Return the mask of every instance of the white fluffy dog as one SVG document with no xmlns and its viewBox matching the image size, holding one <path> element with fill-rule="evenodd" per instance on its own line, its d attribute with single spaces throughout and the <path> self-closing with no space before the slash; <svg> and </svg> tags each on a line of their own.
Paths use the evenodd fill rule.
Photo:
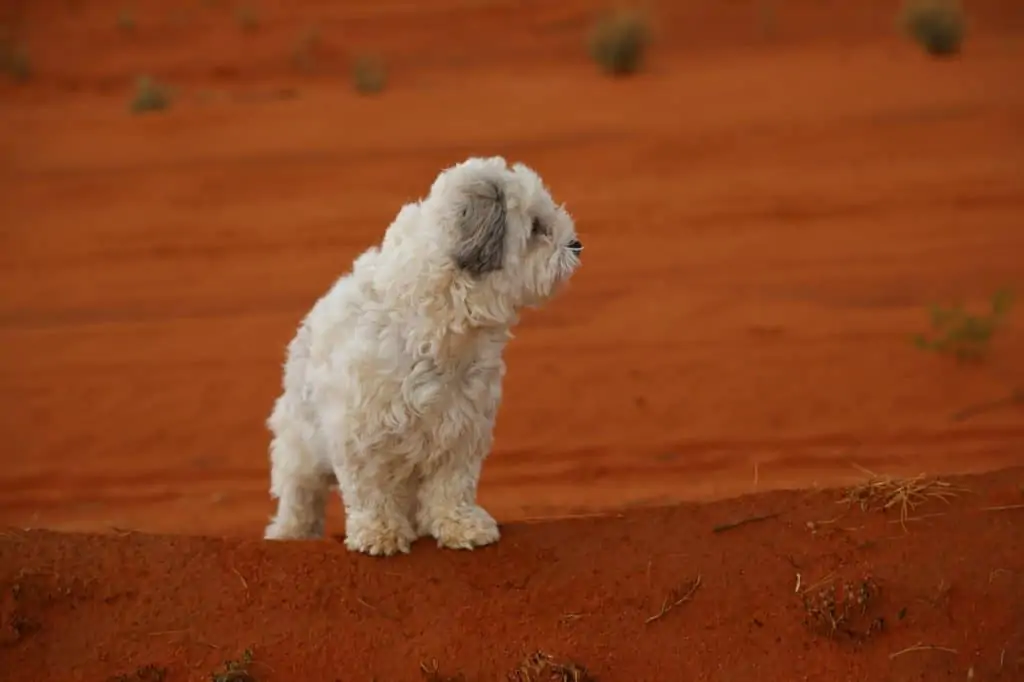
<svg viewBox="0 0 1024 682">
<path fill-rule="evenodd" d="M 476 503 L 476 489 L 484 459 L 489 452 L 505 366 L 501 356 L 521 307 L 541 304 L 577 269 L 581 248 L 571 216 L 552 200 L 540 177 L 528 167 L 496 158 L 473 158 L 440 172 L 425 199 L 404 206 L 387 230 L 381 245 L 369 248 L 313 307 L 288 346 L 282 391 L 267 422 L 273 436 L 270 448 L 272 496 L 278 500 L 278 510 L 265 535 L 272 539 L 323 537 L 329 488 L 337 483 L 346 511 L 346 547 L 376 556 L 407 552 L 416 538 L 431 535 L 440 546 L 470 549 L 497 541 L 500 533 L 493 517 Z"/>
</svg>

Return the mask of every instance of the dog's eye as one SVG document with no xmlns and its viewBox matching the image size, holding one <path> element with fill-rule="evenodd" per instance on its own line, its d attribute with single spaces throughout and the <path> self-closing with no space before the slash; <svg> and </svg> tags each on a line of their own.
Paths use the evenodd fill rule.
<svg viewBox="0 0 1024 682">
<path fill-rule="evenodd" d="M 546 230 L 543 224 L 539 218 L 535 217 L 532 222 L 531 236 L 536 237 L 542 234 L 546 234 Z"/>
</svg>

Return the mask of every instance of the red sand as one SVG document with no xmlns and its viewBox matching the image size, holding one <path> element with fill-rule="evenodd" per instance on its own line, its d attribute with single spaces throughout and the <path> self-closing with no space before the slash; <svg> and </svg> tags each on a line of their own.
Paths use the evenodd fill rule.
<svg viewBox="0 0 1024 682">
<path fill-rule="evenodd" d="M 508 526 L 500 544 L 471 553 L 439 550 L 428 542 L 418 543 L 410 555 L 384 560 L 349 553 L 336 541 L 269 544 L 258 540 L 136 535 L 66 535 L 47 531 L 17 532 L 0 538 L 0 587 L 3 595 L 0 670 L 16 671 L 8 680 L 100 680 L 152 666 L 167 669 L 166 680 L 209 680 L 209 673 L 251 648 L 253 676 L 261 682 L 305 680 L 420 680 L 422 663 L 469 681 L 497 681 L 535 649 L 580 664 L 600 680 L 1019 680 L 1024 672 L 1024 508 L 989 510 L 985 507 L 1020 504 L 1024 467 L 955 482 L 970 489 L 948 507 L 939 501 L 917 508 L 903 531 L 898 516 L 841 507 L 832 493 L 773 493 L 706 505 L 635 511 L 625 516 Z M 823 589 L 852 584 L 850 617 L 835 630 L 821 614 Z M 779 516 L 715 533 L 714 527 L 767 513 Z M 863 585 L 869 585 L 863 609 L 855 601 Z"/>
<path fill-rule="evenodd" d="M 587 257 L 571 288 L 545 310 L 529 315 L 513 341 L 495 451 L 486 468 L 480 498 L 502 522 L 722 498 L 771 489 L 846 484 L 864 478 L 855 465 L 890 474 L 979 472 L 1022 464 L 1024 411 L 1010 403 L 955 421 L 963 408 L 1001 400 L 1024 382 L 1024 327 L 1012 318 L 982 365 L 966 366 L 913 349 L 907 337 L 928 327 L 926 304 L 961 299 L 980 305 L 1000 285 L 1024 289 L 1024 90 L 1018 87 L 1024 15 L 1014 2 L 972 1 L 970 34 L 962 56 L 932 61 L 892 30 L 896 3 L 810 0 L 654 3 L 658 40 L 645 74 L 620 82 L 601 77 L 581 46 L 595 2 L 261 2 L 255 30 L 243 31 L 229 2 L 140 2 L 134 32 L 118 29 L 118 2 L 5 2 L 0 19 L 26 42 L 35 73 L 26 85 L 0 84 L 0 314 L 2 429 L 7 441 L 0 480 L 0 525 L 109 533 L 112 527 L 162 533 L 257 537 L 268 516 L 265 418 L 278 389 L 284 345 L 304 312 L 361 249 L 374 242 L 402 203 L 424 192 L 440 167 L 471 154 L 500 153 L 535 165 L 577 218 Z M 121 655 L 153 656 L 180 672 L 252 642 L 270 666 L 258 679 L 329 678 L 413 679 L 421 656 L 492 679 L 533 646 L 576 657 L 608 679 L 655 679 L 678 661 L 695 677 L 786 679 L 883 679 L 991 668 L 996 646 L 1006 646 L 1004 665 L 1020 660 L 1022 623 L 1008 621 L 1021 574 L 977 582 L 997 569 L 1021 569 L 1020 514 L 958 513 L 873 552 L 810 540 L 795 512 L 705 543 L 698 520 L 786 502 L 772 498 L 721 507 L 627 514 L 628 536 L 612 521 L 507 528 L 507 539 L 489 553 L 453 555 L 420 549 L 388 568 L 338 551 L 178 538 L 28 535 L 4 542 L 0 574 L 10 577 L 55 561 L 74 598 L 56 599 L 42 578 L 43 628 L 0 650 L 0 662 L 48 657 L 14 679 L 70 679 L 56 650 L 77 651 L 85 680 L 121 671 Z M 905 595 L 954 580 L 949 617 L 908 620 L 881 645 L 816 645 L 795 630 L 791 585 L 761 556 L 774 545 L 807 554 L 809 577 L 841 563 L 895 580 Z M 635 621 L 657 601 L 641 573 L 668 523 L 677 545 L 705 551 L 650 579 L 661 588 L 699 569 L 706 583 L 672 631 L 640 628 Z M 383 54 L 392 75 L 382 97 L 360 98 L 349 88 L 348 59 L 366 50 Z M 144 72 L 177 87 L 172 111 L 140 118 L 126 113 L 134 79 Z M 369 615 L 349 612 L 358 594 L 392 601 L 403 616 L 328 635 L 327 628 Z M 565 632 L 535 616 L 557 608 L 603 608 L 607 617 Z M 387 573 L 410 574 L 437 576 L 420 603 L 386 585 Z M 948 636 L 959 654 L 887 658 L 889 649 Z M 249 606 L 229 618 L 238 599 L 229 546 L 251 569 Z M 210 631 L 185 640 L 124 639 L 125 633 L 187 628 L 194 620 Z M 559 572 L 499 598 L 492 590 L 557 559 Z M 101 621 L 55 618 L 127 590 Z M 320 30 L 310 72 L 297 70 L 293 56 L 311 25 Z M 397 642 L 414 638 L 392 655 L 381 645 L 357 668 L 359 642 Z M 296 573 L 311 596 L 290 597 L 273 588 Z M 106 641 L 107 663 L 89 658 Z M 743 625 L 750 611 L 765 627 Z"/>
</svg>

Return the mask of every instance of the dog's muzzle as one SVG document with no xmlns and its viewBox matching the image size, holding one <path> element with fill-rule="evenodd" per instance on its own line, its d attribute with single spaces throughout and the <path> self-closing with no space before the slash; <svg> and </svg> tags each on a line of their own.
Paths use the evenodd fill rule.
<svg viewBox="0 0 1024 682">
<path fill-rule="evenodd" d="M 583 246 L 580 241 L 573 239 L 567 246 L 568 249 L 578 256 L 581 252 L 583 250 Z"/>
</svg>

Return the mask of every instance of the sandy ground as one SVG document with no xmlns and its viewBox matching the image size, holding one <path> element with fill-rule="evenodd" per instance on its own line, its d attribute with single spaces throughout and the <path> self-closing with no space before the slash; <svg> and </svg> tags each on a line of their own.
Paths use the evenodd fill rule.
<svg viewBox="0 0 1024 682">
<path fill-rule="evenodd" d="M 524 320 L 512 345 L 495 450 L 485 470 L 480 499 L 503 522 L 607 512 L 780 489 L 848 485 L 872 471 L 898 475 L 982 472 L 1022 464 L 1024 411 L 1003 399 L 1024 383 L 1024 327 L 1012 317 L 983 364 L 965 365 L 915 349 L 908 337 L 928 329 L 927 304 L 961 301 L 980 307 L 999 286 L 1024 286 L 1024 91 L 1015 85 L 1024 54 L 1024 14 L 1014 2 L 974 1 L 964 54 L 945 62 L 929 59 L 892 29 L 896 3 L 811 0 L 653 3 L 657 41 L 643 75 L 615 82 L 598 73 L 581 47 L 596 3 L 364 0 L 349 2 L 104 2 L 23 0 L 3 4 L 0 21 L 25 43 L 34 72 L 27 84 L 0 83 L 0 396 L 6 445 L 0 470 L 0 525 L 74 531 L 256 536 L 269 516 L 264 420 L 277 393 L 285 345 L 305 311 L 362 249 L 375 242 L 402 203 L 423 194 L 439 168 L 472 154 L 501 154 L 534 165 L 575 215 L 586 249 L 584 266 L 562 297 Z M 19 533 L 0 555 L 4 576 L 51 560 L 102 583 L 102 570 L 119 571 L 136 595 L 156 590 L 164 611 L 125 611 L 141 630 L 176 629 L 235 574 L 224 574 L 235 551 L 273 574 L 240 615 L 210 623 L 233 632 L 217 646 L 285 643 L 292 652 L 328 632 L 329 613 L 352 620 L 337 602 L 286 637 L 272 628 L 275 604 L 293 614 L 314 602 L 279 604 L 271 585 L 301 570 L 311 589 L 337 569 L 386 592 L 372 565 L 329 549 L 269 548 L 243 542 Z M 431 553 L 399 564 L 411 592 L 414 570 L 441 577 L 454 565 L 497 584 L 507 561 L 525 571 L 543 545 L 560 558 L 565 576 L 606 562 L 582 557 L 613 552 L 644 562 L 610 520 L 592 525 L 509 526 L 511 540 L 482 560 Z M 997 566 L 962 564 L 976 554 L 1022 563 L 1009 519 L 965 513 L 908 545 L 850 560 L 900 574 L 908 568 L 883 562 L 936 562 L 976 579 Z M 486 642 L 458 644 L 429 620 L 401 620 L 415 637 L 441 637 L 416 653 L 477 671 L 505 669 L 526 644 L 524 593 L 493 604 Z M 773 577 L 742 572 L 741 553 L 763 551 L 778 533 L 761 526 L 735 535 L 706 561 L 727 563 L 732 573 L 704 578 L 723 609 L 778 609 L 757 596 Z M 601 648 L 632 632 L 596 622 L 577 646 L 610 679 L 653 679 L 659 665 Z M 958 596 L 959 655 L 934 664 L 966 674 L 967 640 L 995 646 L 968 614 L 989 613 L 1014 582 Z M 703 628 L 723 616 L 707 604 L 674 630 L 708 680 L 728 646 L 702 639 Z M 665 521 L 685 553 L 702 507 L 626 516 L 652 552 Z M 173 109 L 151 117 L 128 114 L 134 80 L 147 73 L 175 88 Z M 390 68 L 388 88 L 380 97 L 358 97 L 347 72 L 353 56 L 381 54 Z M 0 650 L 22 664 L 40 647 L 93 647 L 98 641 L 71 625 Z M 607 583 L 577 587 L 589 600 L 640 588 L 635 567 L 610 563 Z M 386 679 L 410 679 L 417 662 L 375 654 L 362 660 Z M 220 572 L 170 613 L 173 586 L 215 564 Z M 830 648 L 828 663 L 808 663 L 804 673 L 876 671 Z M 766 626 L 744 668 L 728 668 L 745 677 L 785 634 Z M 304 664 L 279 652 L 267 679 L 291 679 Z M 351 655 L 360 635 L 314 656 Z M 779 537 L 796 548 L 808 536 L 798 524 Z M 956 556 L 936 543 L 957 532 Z M 928 590 L 938 567 L 911 587 Z M 569 534 L 582 543 L 572 550 L 556 543 Z M 68 679 L 51 653 L 52 679 Z M 682 574 L 701 568 L 679 558 Z M 498 634 L 517 632 L 515 647 Z"/>
<path fill-rule="evenodd" d="M 838 503 L 844 493 L 829 491 L 762 494 L 725 502 L 633 511 L 626 515 L 509 526 L 501 543 L 470 554 L 438 549 L 428 542 L 418 543 L 410 555 L 384 560 L 348 553 L 339 542 L 269 543 L 253 540 L 129 534 L 71 535 L 47 531 L 9 532 L 0 539 L 0 668 L 17 681 L 112 680 L 138 682 L 200 680 L 251 651 L 250 679 L 261 682 L 357 680 L 499 682 L 525 658 L 537 651 L 584 668 L 597 680 L 849 680 L 854 681 L 1019 680 L 1024 673 L 1024 538 L 1021 532 L 1023 467 L 1004 472 L 948 481 L 956 498 L 923 500 L 902 527 L 897 507 L 887 514 Z"/>
</svg>

